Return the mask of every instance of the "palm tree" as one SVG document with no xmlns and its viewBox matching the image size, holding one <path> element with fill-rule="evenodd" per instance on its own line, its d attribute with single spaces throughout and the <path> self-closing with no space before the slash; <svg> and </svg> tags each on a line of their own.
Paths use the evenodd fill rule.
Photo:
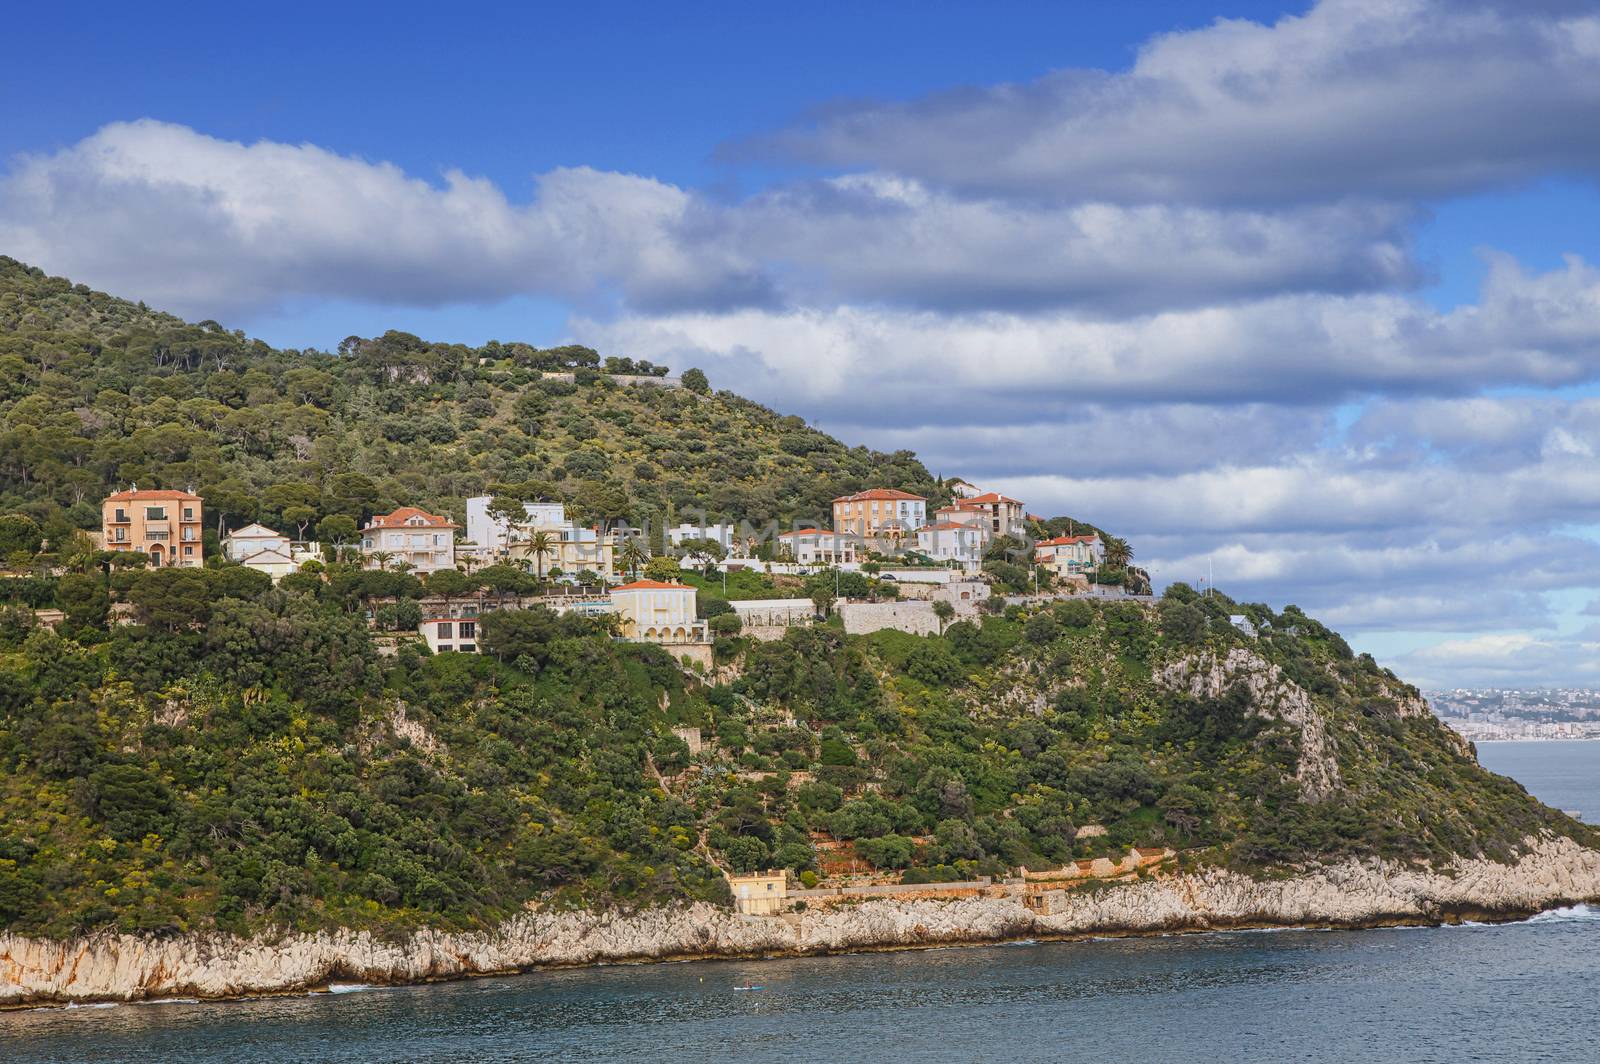
<svg viewBox="0 0 1600 1064">
<path fill-rule="evenodd" d="M 386 551 L 379 550 L 371 553 L 370 557 L 376 564 L 380 571 L 386 571 L 394 557 L 393 553 Z"/>
<path fill-rule="evenodd" d="M 636 578 L 640 567 L 649 560 L 650 555 L 642 540 L 639 536 L 635 535 L 624 539 L 618 551 L 618 559 L 623 568 Z"/>
<path fill-rule="evenodd" d="M 1130 544 L 1124 538 L 1113 536 L 1106 536 L 1104 543 L 1104 552 L 1103 561 L 1108 568 L 1119 569 L 1126 569 L 1131 561 L 1134 553 Z"/>
<path fill-rule="evenodd" d="M 532 533 L 528 540 L 527 547 L 528 552 L 535 558 L 537 565 L 537 576 L 542 581 L 544 577 L 544 559 L 555 552 L 555 539 L 548 530 L 540 530 Z"/>
</svg>

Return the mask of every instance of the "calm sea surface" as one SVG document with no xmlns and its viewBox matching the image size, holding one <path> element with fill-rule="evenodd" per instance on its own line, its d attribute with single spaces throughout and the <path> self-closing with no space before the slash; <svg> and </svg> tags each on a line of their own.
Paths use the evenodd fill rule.
<svg viewBox="0 0 1600 1064">
<path fill-rule="evenodd" d="M 1600 909 L 1576 908 L 1511 925 L 1353 932 L 1265 932 L 1073 943 L 1047 943 L 765 962 L 707 962 L 546 973 L 417 988 L 377 989 L 239 1003 L 172 1003 L 0 1013 L 0 1061 L 514 1061 L 682 1060 L 1111 1062 L 1352 1061 L 1372 1062 L 1600 1061 Z M 1547 801 L 1600 821 L 1600 743 L 1483 743 L 1480 758 L 1491 768 L 1514 776 Z"/>
</svg>

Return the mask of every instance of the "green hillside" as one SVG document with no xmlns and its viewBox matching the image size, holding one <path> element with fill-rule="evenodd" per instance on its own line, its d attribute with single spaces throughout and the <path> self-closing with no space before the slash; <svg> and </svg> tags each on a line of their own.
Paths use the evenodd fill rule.
<svg viewBox="0 0 1600 1064">
<path fill-rule="evenodd" d="M 986 608 L 931 636 L 846 636 L 831 622 L 762 643 L 731 633 L 716 641 L 716 677 L 679 666 L 662 647 L 614 642 L 602 622 L 532 610 L 484 615 L 480 655 L 430 654 L 413 641 L 384 653 L 367 613 L 390 625 L 424 589 L 414 576 L 335 565 L 271 581 L 242 567 L 99 571 L 92 557 L 60 556 L 58 567 L 0 579 L 0 927 L 57 936 L 103 927 L 162 932 L 216 928 L 486 926 L 530 904 L 626 907 L 727 896 L 721 868 L 823 870 L 827 849 L 909 881 L 948 880 L 1158 845 L 1179 849 L 1184 865 L 1215 863 L 1270 873 L 1368 854 L 1442 866 L 1458 855 L 1510 856 L 1543 831 L 1596 842 L 1594 831 L 1536 803 L 1514 782 L 1486 773 L 1402 682 L 1298 609 L 1242 604 L 1175 584 L 1159 603 L 1068 601 Z M 196 484 L 233 520 L 359 515 L 401 501 L 448 507 L 490 483 L 537 481 L 592 512 L 724 504 L 752 517 L 792 515 L 871 479 L 938 490 L 912 455 L 873 456 L 736 397 L 586 383 L 550 390 L 536 374 L 575 355 L 501 346 L 487 354 L 392 335 L 336 356 L 275 351 L 219 330 L 185 323 L 6 264 L 0 316 L 5 441 L 0 520 L 6 555 L 36 555 L 23 512 L 54 536 L 93 522 L 98 495 L 113 483 Z M 64 610 L 59 632 L 36 625 L 32 607 Z M 497 588 L 527 575 L 483 570 L 471 578 Z M 698 727 L 708 746 L 693 756 L 679 728 Z"/>
<path fill-rule="evenodd" d="M 703 508 L 712 516 L 764 522 L 827 519 L 831 498 L 869 486 L 892 484 L 942 501 L 945 492 L 913 454 L 853 449 L 791 417 L 725 392 L 614 385 L 593 350 L 492 343 L 481 348 L 429 343 L 404 333 L 343 341 L 340 354 L 276 350 L 211 322 L 191 324 L 0 258 L 0 511 L 26 512 L 38 522 L 98 528 L 100 497 L 123 486 L 194 488 L 203 494 L 210 519 L 235 527 L 254 519 L 290 531 L 336 513 L 358 519 L 408 503 L 464 517 L 463 498 L 500 489 L 561 500 L 586 521 L 628 517 L 637 523 Z M 543 371 L 575 368 L 577 383 L 543 379 Z"/>
</svg>

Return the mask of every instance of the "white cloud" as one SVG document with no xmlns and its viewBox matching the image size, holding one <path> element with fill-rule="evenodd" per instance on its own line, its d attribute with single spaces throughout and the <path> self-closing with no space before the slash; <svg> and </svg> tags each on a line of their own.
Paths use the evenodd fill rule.
<svg viewBox="0 0 1600 1064">
<path fill-rule="evenodd" d="M 578 322 L 578 330 L 618 349 L 679 363 L 712 360 L 742 381 L 782 380 L 786 391 L 827 403 L 842 418 L 855 406 L 881 409 L 875 388 L 888 387 L 932 411 L 1025 395 L 1032 401 L 1233 402 L 1330 400 L 1367 393 L 1454 394 L 1496 385 L 1570 386 L 1600 374 L 1600 272 L 1574 257 L 1561 269 L 1530 276 L 1508 257 L 1494 256 L 1480 302 L 1443 313 L 1419 301 L 1391 295 L 1348 296 L 1298 295 L 1111 321 L 1068 313 L 1031 314 L 980 312 L 954 315 L 854 306 L 781 310 L 750 308 L 724 313 L 693 312 Z"/>
<path fill-rule="evenodd" d="M 1412 285 L 1421 277 L 1408 248 L 1413 209 L 1355 202 L 1296 210 L 1227 210 L 1083 204 L 1065 208 L 996 200 L 959 200 L 880 173 L 781 187 L 739 202 L 721 203 L 649 178 L 576 167 L 539 175 L 529 203 L 515 203 L 495 184 L 452 170 L 434 185 L 388 164 L 344 156 L 313 145 L 228 142 L 176 125 L 147 121 L 111 124 L 65 151 L 20 158 L 0 182 L 0 244 L 26 262 L 199 317 L 223 317 L 306 295 L 428 305 L 539 293 L 604 305 L 617 296 L 634 310 L 881 302 L 918 307 L 1072 307 L 1098 314 L 1139 312 L 1297 291 L 1345 293 Z"/>
<path fill-rule="evenodd" d="M 1323 0 L 1303 16 L 1286 16 L 1270 26 L 1243 20 L 1220 20 L 1208 28 L 1157 37 L 1145 44 L 1130 71 L 1062 70 L 1030 83 L 950 91 L 915 101 L 830 108 L 809 126 L 747 144 L 746 151 L 775 152 L 834 165 L 886 168 L 980 194 L 1008 193 L 1116 202 L 1268 203 L 1334 202 L 1353 195 L 1421 200 L 1502 185 L 1553 171 L 1593 172 L 1600 167 L 1600 78 L 1600 19 L 1591 5 L 1450 0 Z"/>
<path fill-rule="evenodd" d="M 712 306 L 740 297 L 752 283 L 752 267 L 713 248 L 690 248 L 678 234 L 695 223 L 698 204 L 683 190 L 646 178 L 575 167 L 542 175 L 530 205 L 515 205 L 492 183 L 450 170 L 439 187 L 407 175 L 394 166 L 339 155 L 316 146 L 260 142 L 248 145 L 207 137 L 185 127 L 148 121 L 111 124 L 61 153 L 21 157 L 0 184 L 0 243 L 14 256 L 84 281 L 195 316 L 218 317 L 267 307 L 300 295 L 428 305 L 491 300 L 526 291 L 585 298 L 612 283 L 641 306 L 674 305 L 692 292 L 695 305 Z"/>
</svg>

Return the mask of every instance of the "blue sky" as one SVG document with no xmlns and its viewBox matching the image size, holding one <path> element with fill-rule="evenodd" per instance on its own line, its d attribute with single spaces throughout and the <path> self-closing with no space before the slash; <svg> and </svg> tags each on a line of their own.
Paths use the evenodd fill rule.
<svg viewBox="0 0 1600 1064">
<path fill-rule="evenodd" d="M 1317 611 L 1405 673 L 1429 683 L 1596 683 L 1600 389 L 1600 14 L 1588 0 L 1310 0 L 1300 3 L 1144 3 L 605 6 L 278 5 L 268 10 L 34 6 L 7 14 L 11 46 L 0 68 L 0 251 L 99 287 L 299 347 L 398 328 L 445 340 L 584 341 L 609 352 L 707 368 L 717 382 L 806 417 L 852 441 L 917 448 L 933 467 L 1126 532 L 1162 579 L 1195 577 L 1210 563 L 1227 591 Z"/>
</svg>

